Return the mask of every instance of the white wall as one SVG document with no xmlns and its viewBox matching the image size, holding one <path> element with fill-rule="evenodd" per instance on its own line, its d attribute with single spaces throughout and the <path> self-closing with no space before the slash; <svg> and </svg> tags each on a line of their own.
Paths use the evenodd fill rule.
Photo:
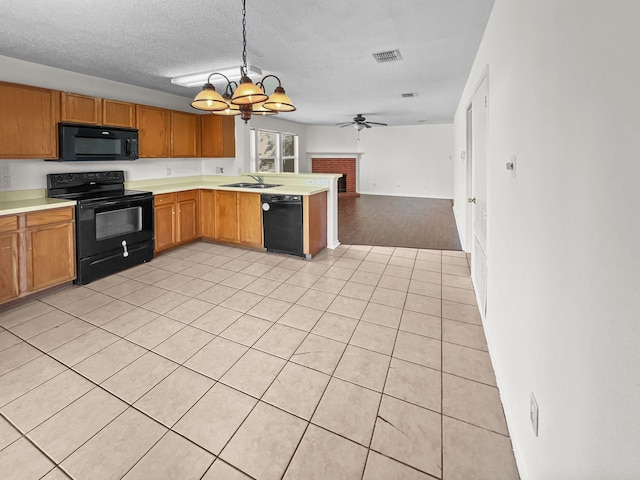
<svg viewBox="0 0 640 480">
<path fill-rule="evenodd" d="M 141 159 L 131 162 L 57 162 L 37 160 L 2 160 L 9 168 L 11 179 L 11 186 L 0 190 L 13 190 L 46 188 L 46 173 L 116 169 L 124 169 L 127 180 L 137 180 L 167 177 L 167 168 L 171 169 L 171 177 L 177 177 L 207 174 L 215 174 L 215 167 L 223 166 L 226 174 L 231 174 L 231 170 L 237 170 L 237 164 L 241 165 L 243 160 L 229 159 L 191 159 L 169 158 L 167 159 Z M 148 89 L 27 62 L 0 55 L 0 81 L 12 82 L 106 98 L 137 103 L 190 112 L 195 112 L 190 106 L 188 98 L 159 92 Z"/>
<path fill-rule="evenodd" d="M 394 126 L 375 128 L 361 131 L 359 137 L 355 129 L 317 126 L 309 126 L 307 133 L 307 152 L 324 153 L 359 153 L 358 172 L 358 192 L 364 194 L 391 195 L 436 198 L 453 198 L 453 162 L 452 158 L 453 124 L 444 125 Z"/>
<path fill-rule="evenodd" d="M 640 183 L 640 115 L 638 48 L 640 44 L 640 3 L 633 0 L 598 1 L 594 0 L 497 0 L 455 118 L 455 186 L 457 226 L 463 238 L 466 226 L 464 215 L 465 168 L 459 154 L 465 148 L 464 129 L 466 107 L 487 63 L 489 67 L 488 210 L 488 307 L 485 327 L 522 478 L 532 480 L 577 479 L 634 479 L 640 476 L 640 347 L 640 258 L 636 247 L 640 234 L 638 187 Z M 529 421 L 529 394 L 534 391 L 540 408 L 540 437 L 534 437 Z M 513 153 L 517 155 L 517 175 L 514 180 L 504 166 Z"/>
</svg>

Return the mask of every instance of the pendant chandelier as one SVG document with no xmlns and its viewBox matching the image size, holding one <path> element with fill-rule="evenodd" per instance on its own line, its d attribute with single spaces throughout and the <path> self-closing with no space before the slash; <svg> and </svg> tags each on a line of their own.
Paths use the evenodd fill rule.
<svg viewBox="0 0 640 480">
<path fill-rule="evenodd" d="M 239 84 L 234 81 L 230 81 L 226 75 L 216 72 L 210 74 L 201 91 L 196 96 L 191 104 L 193 108 L 210 112 L 219 115 L 236 115 L 240 114 L 245 123 L 251 118 L 252 114 L 269 115 L 274 115 L 280 112 L 289 112 L 297 110 L 291 100 L 286 94 L 279 78 L 274 75 L 267 75 L 254 84 L 248 75 L 247 68 L 246 35 L 246 0 L 242 0 L 243 63 L 240 69 L 240 79 Z M 222 76 L 226 81 L 226 87 L 222 96 L 217 92 L 210 80 L 215 76 Z M 266 95 L 264 81 L 270 77 L 275 78 L 279 84 L 271 95 Z"/>
</svg>

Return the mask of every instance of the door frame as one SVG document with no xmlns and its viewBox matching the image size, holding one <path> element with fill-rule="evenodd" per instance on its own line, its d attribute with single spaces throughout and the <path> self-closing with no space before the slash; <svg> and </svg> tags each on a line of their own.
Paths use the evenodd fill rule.
<svg viewBox="0 0 640 480">
<path fill-rule="evenodd" d="M 487 309 L 488 275 L 489 256 L 488 251 L 488 240 L 489 236 L 488 225 L 485 224 L 484 241 L 479 241 L 476 234 L 475 219 L 477 205 L 467 202 L 467 222 L 468 230 L 466 236 L 469 242 L 469 248 L 470 256 L 469 260 L 471 276 L 481 316 L 484 322 Z M 482 72 L 469 100 L 466 120 L 467 162 L 467 200 L 476 196 L 476 176 L 478 172 L 476 159 L 475 136 L 479 133 L 473 130 L 473 112 L 480 112 L 479 108 L 474 108 L 474 100 L 479 89 L 484 83 L 486 87 L 484 114 L 486 116 L 484 124 L 484 131 L 485 141 L 489 136 L 489 110 L 490 106 L 489 75 L 489 65 L 486 65 Z M 484 168 L 486 204 L 486 213 L 489 209 L 488 194 L 489 190 L 488 173 L 489 169 L 488 142 L 484 141 Z M 478 261 L 483 261 L 479 268 Z M 479 246 L 481 252 L 476 251 Z M 483 258 L 478 258 L 479 254 Z"/>
</svg>

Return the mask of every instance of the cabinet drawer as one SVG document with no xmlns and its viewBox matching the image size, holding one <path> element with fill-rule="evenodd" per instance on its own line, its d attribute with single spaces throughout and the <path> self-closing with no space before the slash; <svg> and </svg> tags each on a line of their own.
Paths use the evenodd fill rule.
<svg viewBox="0 0 640 480">
<path fill-rule="evenodd" d="M 18 215 L 10 215 L 6 216 L 0 217 L 0 232 L 4 232 L 13 231 L 18 229 Z"/>
<path fill-rule="evenodd" d="M 176 202 L 176 194 L 174 193 L 166 193 L 168 194 L 163 194 L 155 195 L 154 198 L 154 205 L 159 206 L 157 205 L 162 205 L 171 204 Z"/>
<path fill-rule="evenodd" d="M 36 226 L 74 220 L 73 219 L 73 207 L 67 207 L 56 209 L 39 211 L 26 214 L 26 223 L 27 227 L 32 227 Z"/>
<path fill-rule="evenodd" d="M 187 200 L 196 200 L 197 195 L 197 191 L 195 190 L 191 190 L 187 191 L 177 192 L 177 197 L 179 202 Z"/>
</svg>

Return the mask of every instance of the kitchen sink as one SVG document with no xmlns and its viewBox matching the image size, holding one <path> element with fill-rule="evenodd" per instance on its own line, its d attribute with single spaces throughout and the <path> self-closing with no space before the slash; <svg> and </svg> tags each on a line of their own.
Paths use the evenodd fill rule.
<svg viewBox="0 0 640 480">
<path fill-rule="evenodd" d="M 233 183 L 235 184 L 231 184 L 221 185 L 224 187 L 247 188 L 263 189 L 277 187 L 282 185 L 278 184 L 274 184 L 252 183 Z"/>
</svg>

